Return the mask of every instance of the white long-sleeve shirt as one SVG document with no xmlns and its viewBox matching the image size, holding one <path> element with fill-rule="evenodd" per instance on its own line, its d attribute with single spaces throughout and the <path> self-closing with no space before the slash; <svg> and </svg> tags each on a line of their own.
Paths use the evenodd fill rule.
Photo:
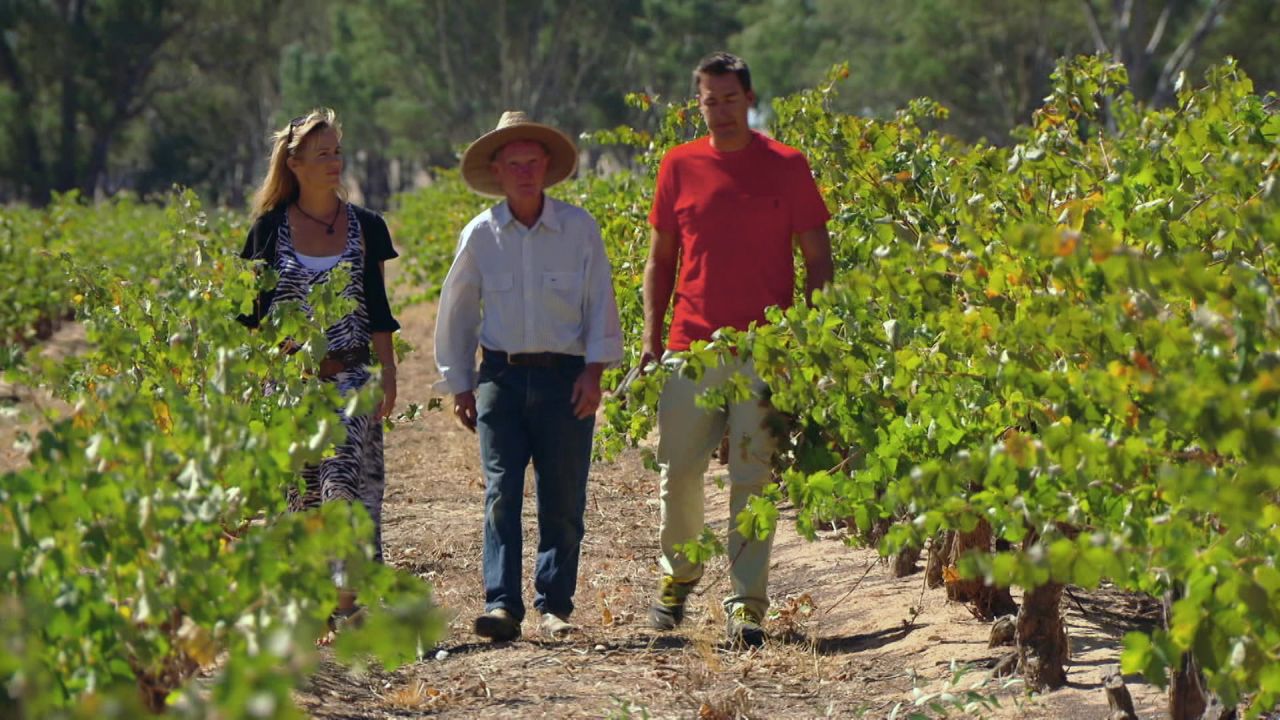
<svg viewBox="0 0 1280 720">
<path fill-rule="evenodd" d="M 525 228 L 512 214 L 505 200 L 478 215 L 461 232 L 457 252 L 442 288 L 435 335 L 435 359 L 443 378 L 435 387 L 435 391 L 456 394 L 476 388 L 476 345 L 508 353 L 552 352 L 584 356 L 586 362 L 611 364 L 620 361 L 623 353 L 621 331 L 608 261 L 597 222 L 583 209 L 546 196 L 541 215 L 531 228 Z"/>
</svg>

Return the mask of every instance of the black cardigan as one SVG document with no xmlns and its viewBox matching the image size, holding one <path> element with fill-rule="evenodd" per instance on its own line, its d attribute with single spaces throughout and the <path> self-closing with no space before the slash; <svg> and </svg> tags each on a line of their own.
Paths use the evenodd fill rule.
<svg viewBox="0 0 1280 720">
<path fill-rule="evenodd" d="M 364 294 L 371 332 L 393 332 L 401 328 L 390 309 L 380 263 L 399 256 L 392 245 L 390 234 L 385 222 L 379 214 L 353 204 L 352 208 L 360 225 L 365 241 L 365 256 L 363 279 Z M 249 231 L 241 258 L 265 262 L 270 267 L 274 267 L 277 255 L 277 235 L 288 207 L 284 204 L 258 218 Z M 256 328 L 267 314 L 274 299 L 275 288 L 260 292 L 252 313 L 238 315 L 239 321 L 251 328 Z"/>
</svg>

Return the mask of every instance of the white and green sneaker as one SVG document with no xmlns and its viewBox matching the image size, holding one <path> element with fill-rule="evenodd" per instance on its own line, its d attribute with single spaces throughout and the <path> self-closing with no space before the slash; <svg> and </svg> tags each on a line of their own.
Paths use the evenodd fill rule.
<svg viewBox="0 0 1280 720">
<path fill-rule="evenodd" d="M 652 627 L 657 630 L 668 631 L 676 629 L 683 620 L 685 607 L 688 596 L 695 586 L 697 581 L 685 582 L 676 581 L 671 575 L 663 575 L 660 581 L 658 597 L 649 607 L 649 619 Z"/>
<path fill-rule="evenodd" d="M 739 648 L 763 646 L 766 637 L 761 618 L 754 612 L 745 606 L 739 606 L 728 615 L 726 627 L 726 633 L 729 644 Z"/>
</svg>

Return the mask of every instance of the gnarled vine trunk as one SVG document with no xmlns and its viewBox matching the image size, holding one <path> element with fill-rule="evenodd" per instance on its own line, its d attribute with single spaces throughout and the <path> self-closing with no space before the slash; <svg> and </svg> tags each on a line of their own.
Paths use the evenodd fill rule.
<svg viewBox="0 0 1280 720">
<path fill-rule="evenodd" d="M 946 557 L 952 542 L 954 531 L 947 531 L 935 535 L 930 541 L 928 549 L 926 567 L 926 586 L 931 589 L 942 586 L 944 582 L 944 568 L 946 564 Z"/>
<path fill-rule="evenodd" d="M 1177 667 L 1171 671 L 1168 694 L 1169 706 L 1169 715 L 1172 720 L 1235 720 L 1237 714 L 1234 708 L 1225 708 L 1217 697 L 1206 687 L 1205 680 L 1193 655 L 1187 652 L 1181 658 Z M 1167 592 L 1163 599 L 1165 626 L 1169 628 L 1173 605 L 1182 596 L 1180 588 L 1176 587 Z"/>
<path fill-rule="evenodd" d="M 1017 604 L 1013 601 L 1008 588 L 987 586 L 981 578 L 963 579 L 954 577 L 945 577 L 948 600 L 969 604 L 976 616 L 984 620 L 993 620 L 1000 616 L 1017 612 Z M 981 520 L 971 532 L 955 532 L 945 557 L 944 577 L 946 568 L 955 569 L 962 555 L 971 550 L 990 553 L 993 545 L 993 535 L 991 527 L 985 520 Z"/>
<path fill-rule="evenodd" d="M 898 578 L 906 577 L 917 572 L 917 566 L 922 550 L 918 547 L 904 547 L 901 551 L 894 556 L 892 562 L 892 571 L 893 577 Z"/>
<path fill-rule="evenodd" d="M 1057 583 L 1049 583 L 1027 591 L 1023 597 L 1023 603 L 1018 615 L 1015 637 L 1017 648 L 1018 670 L 1030 688 L 1038 691 L 1062 687 L 1066 682 L 1065 664 L 1070 653 L 1060 606 L 1065 585 Z"/>
</svg>

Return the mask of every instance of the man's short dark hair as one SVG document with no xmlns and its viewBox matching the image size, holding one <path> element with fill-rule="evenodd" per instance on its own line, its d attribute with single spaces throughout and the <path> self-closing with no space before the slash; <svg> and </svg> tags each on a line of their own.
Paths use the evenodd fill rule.
<svg viewBox="0 0 1280 720">
<path fill-rule="evenodd" d="M 745 61 L 736 55 L 723 51 L 718 51 L 707 56 L 699 62 L 693 73 L 693 82 L 695 93 L 700 87 L 700 76 L 705 75 L 712 75 L 717 76 L 733 74 L 738 77 L 744 92 L 748 92 L 752 90 L 750 71 Z"/>
</svg>

